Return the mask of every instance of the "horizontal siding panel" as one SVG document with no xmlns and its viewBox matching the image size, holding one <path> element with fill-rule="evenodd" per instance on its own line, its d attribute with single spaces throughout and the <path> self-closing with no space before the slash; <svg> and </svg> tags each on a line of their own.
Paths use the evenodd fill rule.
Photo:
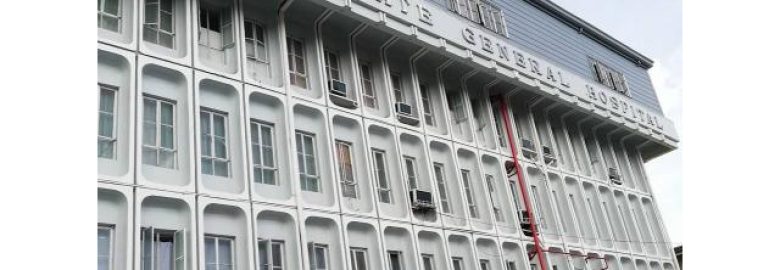
<svg viewBox="0 0 780 270">
<path fill-rule="evenodd" d="M 653 110 L 660 113 L 661 109 L 647 70 L 638 66 L 634 63 L 603 46 L 594 40 L 580 34 L 576 30 L 526 2 L 522 0 L 493 0 L 495 4 L 503 10 L 507 24 L 510 44 L 528 51 L 568 71 L 586 78 L 592 78 L 588 57 L 592 57 L 622 72 L 627 80 L 631 93 L 631 98 Z M 430 0 L 428 1 L 443 9 L 447 9 L 448 0 Z M 464 23 L 469 21 L 463 18 Z"/>
</svg>

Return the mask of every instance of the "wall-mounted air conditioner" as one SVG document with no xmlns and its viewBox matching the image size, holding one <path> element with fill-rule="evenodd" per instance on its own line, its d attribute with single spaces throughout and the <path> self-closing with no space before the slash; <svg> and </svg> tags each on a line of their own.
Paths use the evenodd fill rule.
<svg viewBox="0 0 780 270">
<path fill-rule="evenodd" d="M 395 108 L 397 113 L 402 115 L 411 116 L 412 114 L 412 108 L 410 105 L 403 102 L 398 102 L 395 104 Z"/>
<path fill-rule="evenodd" d="M 331 100 L 335 104 L 343 107 L 350 108 L 357 108 L 357 102 L 349 98 L 347 94 L 348 89 L 347 84 L 341 81 L 337 80 L 329 80 L 328 84 Z"/>
<path fill-rule="evenodd" d="M 420 211 L 435 209 L 435 205 L 434 205 L 431 192 L 414 189 L 410 191 L 410 197 L 411 205 L 413 210 L 422 210 Z"/>
<path fill-rule="evenodd" d="M 616 185 L 621 185 L 624 183 L 623 182 L 620 175 L 618 170 L 615 168 L 611 167 L 609 168 L 608 169 L 608 176 L 611 182 Z"/>
<path fill-rule="evenodd" d="M 534 142 L 532 140 L 524 138 L 521 138 L 521 151 L 524 157 L 526 158 L 535 160 L 537 155 Z"/>
<path fill-rule="evenodd" d="M 330 91 L 331 94 L 334 95 L 343 97 L 347 97 L 347 86 L 344 82 L 337 80 L 330 80 L 328 83 Z"/>
</svg>

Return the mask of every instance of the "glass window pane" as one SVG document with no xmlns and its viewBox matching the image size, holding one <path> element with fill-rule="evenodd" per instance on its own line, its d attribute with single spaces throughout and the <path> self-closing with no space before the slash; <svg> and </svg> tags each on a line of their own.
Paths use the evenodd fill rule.
<svg viewBox="0 0 780 270">
<path fill-rule="evenodd" d="M 250 40 L 245 40 L 245 45 L 247 58 L 255 59 L 256 57 L 254 42 Z"/>
<path fill-rule="evenodd" d="M 157 104 L 155 100 L 151 99 L 144 99 L 144 109 L 143 113 L 144 117 L 143 118 L 145 122 L 149 122 L 156 123 L 156 115 L 157 111 L 156 110 Z"/>
<path fill-rule="evenodd" d="M 204 174 L 212 175 L 213 173 L 213 167 L 212 160 L 207 158 L 201 158 L 201 164 L 202 170 L 200 171 Z"/>
<path fill-rule="evenodd" d="M 214 175 L 220 176 L 227 177 L 229 176 L 228 167 L 228 162 L 222 161 L 215 161 L 217 160 L 213 161 L 214 165 Z"/>
<path fill-rule="evenodd" d="M 144 145 L 155 146 L 156 146 L 156 125 L 153 123 L 144 123 L 143 126 L 143 141 Z"/>
<path fill-rule="evenodd" d="M 306 158 L 305 156 L 306 162 L 306 173 L 309 175 L 313 175 L 311 176 L 317 175 L 315 162 L 316 162 L 315 158 L 312 156 L 307 156 Z"/>
<path fill-rule="evenodd" d="M 225 128 L 226 130 L 225 121 L 225 117 L 220 115 L 213 115 L 214 119 L 214 135 L 216 136 L 225 137 Z"/>
<path fill-rule="evenodd" d="M 169 48 L 173 48 L 173 43 L 174 45 L 173 39 L 173 35 L 164 33 L 159 33 L 159 39 L 158 44 Z M 172 29 L 169 31 L 173 31 Z"/>
<path fill-rule="evenodd" d="M 251 146 L 252 150 L 252 160 L 254 165 L 259 165 L 261 161 L 260 157 L 261 157 L 260 147 L 261 146 L 254 144 Z"/>
<path fill-rule="evenodd" d="M 118 14 L 119 10 L 119 0 L 105 0 L 104 3 L 104 12 L 114 15 L 120 15 Z"/>
<path fill-rule="evenodd" d="M 215 264 L 217 263 L 216 258 L 216 247 L 215 238 L 211 237 L 205 237 L 205 260 L 206 264 Z"/>
<path fill-rule="evenodd" d="M 201 138 L 201 156 L 206 157 L 211 157 L 212 155 L 211 142 L 211 136 L 207 134 L 203 134 Z"/>
<path fill-rule="evenodd" d="M 272 129 L 268 127 L 263 127 L 262 130 L 262 141 L 264 146 L 272 146 L 273 142 L 272 143 L 273 139 Z"/>
<path fill-rule="evenodd" d="M 161 126 L 161 145 L 159 146 L 170 149 L 174 149 L 174 134 L 173 127 L 167 126 Z"/>
<path fill-rule="evenodd" d="M 270 264 L 268 256 L 267 243 L 267 241 L 261 241 L 259 242 L 258 243 L 258 262 L 261 270 L 265 270 L 269 269 L 269 264 Z"/>
<path fill-rule="evenodd" d="M 244 22 L 245 38 L 248 39 L 254 39 L 254 28 L 252 23 L 247 21 Z"/>
<path fill-rule="evenodd" d="M 171 12 L 173 12 L 173 0 L 160 0 L 160 9 L 164 11 Z"/>
<path fill-rule="evenodd" d="M 174 107 L 172 104 L 166 103 L 162 103 L 160 104 L 161 108 L 161 121 L 159 121 L 163 124 L 169 125 L 173 125 L 174 120 L 173 116 L 174 112 Z"/>
<path fill-rule="evenodd" d="M 159 9 L 158 4 L 154 3 L 147 3 L 145 7 L 145 11 L 144 18 L 145 18 L 144 22 L 148 24 L 151 23 L 155 23 L 155 25 L 158 21 L 158 16 L 159 12 L 158 7 Z M 150 2 L 152 1 L 147 1 Z"/>
<path fill-rule="evenodd" d="M 218 243 L 218 247 L 219 259 L 220 264 L 228 264 L 232 265 L 233 263 L 232 246 L 232 241 L 228 239 L 219 239 Z"/>
<path fill-rule="evenodd" d="M 271 148 L 265 147 L 263 149 L 263 165 L 267 167 L 274 167 L 275 161 L 274 163 L 273 151 Z"/>
<path fill-rule="evenodd" d="M 173 169 L 175 166 L 175 152 L 171 151 L 161 150 L 159 154 L 159 159 L 160 167 L 169 168 Z"/>
<path fill-rule="evenodd" d="M 113 143 L 108 141 L 98 140 L 98 157 L 105 158 L 112 158 L 114 157 L 113 148 Z"/>
<path fill-rule="evenodd" d="M 213 156 L 220 158 L 227 158 L 226 140 L 223 138 L 214 137 L 214 151 L 215 155 Z"/>
<path fill-rule="evenodd" d="M 142 155 L 143 161 L 144 164 L 153 165 L 157 165 L 157 151 L 154 151 L 156 150 L 145 147 L 144 146 Z"/>
<path fill-rule="evenodd" d="M 258 183 L 264 183 L 263 174 L 263 169 L 259 168 L 255 168 L 254 167 L 253 172 L 254 181 Z"/>
<path fill-rule="evenodd" d="M 112 114 L 100 113 L 99 116 L 99 130 L 98 134 L 102 136 L 109 137 L 113 137 L 113 116 Z"/>
<path fill-rule="evenodd" d="M 282 266 L 283 259 L 282 244 L 280 243 L 274 243 L 272 246 L 272 255 L 273 265 L 276 266 Z"/>
<path fill-rule="evenodd" d="M 275 171 L 270 169 L 266 169 L 264 170 L 263 171 L 263 179 L 265 183 L 270 184 L 276 185 L 275 175 Z"/>
</svg>

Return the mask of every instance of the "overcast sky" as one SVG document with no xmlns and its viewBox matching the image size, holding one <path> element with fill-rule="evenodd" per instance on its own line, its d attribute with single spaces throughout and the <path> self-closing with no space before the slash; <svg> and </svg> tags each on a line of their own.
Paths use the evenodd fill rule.
<svg viewBox="0 0 780 270">
<path fill-rule="evenodd" d="M 654 60 L 655 64 L 650 70 L 650 75 L 665 115 L 675 123 L 678 133 L 682 135 L 681 108 L 682 49 L 681 34 L 681 2 L 674 0 L 600 0 L 596 1 L 570 0 L 553 0 L 554 2 L 624 43 Z M 683 242 L 682 214 L 682 187 L 681 152 L 684 140 L 679 149 L 648 162 L 646 167 L 651 186 L 672 242 L 679 244 Z"/>
</svg>

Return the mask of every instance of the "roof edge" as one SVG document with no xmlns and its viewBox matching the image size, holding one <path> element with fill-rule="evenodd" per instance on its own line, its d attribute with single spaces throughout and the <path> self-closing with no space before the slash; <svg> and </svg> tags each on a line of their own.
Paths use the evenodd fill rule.
<svg viewBox="0 0 780 270">
<path fill-rule="evenodd" d="M 647 69 L 651 68 L 654 63 L 649 57 L 645 56 L 589 23 L 549 0 L 523 0 L 563 22 L 576 30 L 580 33 L 585 35 L 624 57 L 641 67 Z"/>
</svg>

